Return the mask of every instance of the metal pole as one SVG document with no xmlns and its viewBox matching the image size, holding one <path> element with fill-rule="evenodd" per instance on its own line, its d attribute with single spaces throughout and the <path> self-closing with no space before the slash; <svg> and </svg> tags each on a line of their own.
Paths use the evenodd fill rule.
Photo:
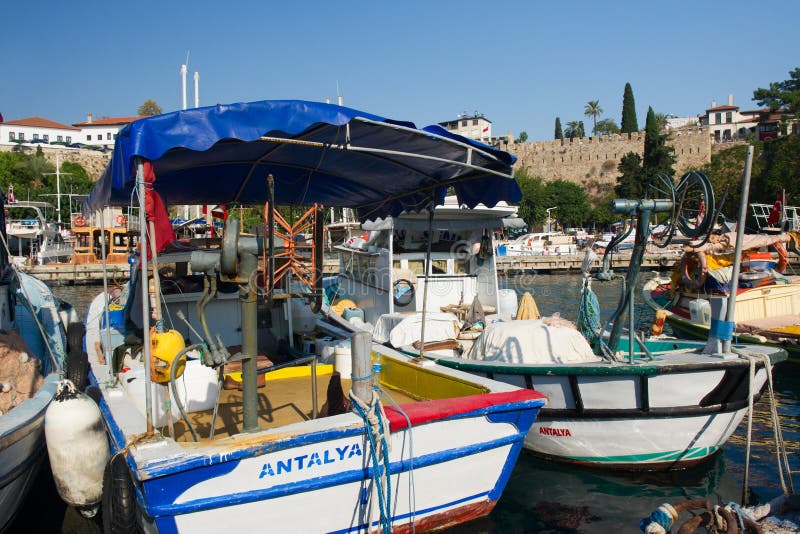
<svg viewBox="0 0 800 534">
<path fill-rule="evenodd" d="M 150 322 L 149 301 L 147 247 L 146 200 L 146 192 L 144 178 L 143 162 L 140 158 L 137 162 L 137 182 L 139 198 L 140 250 L 141 272 L 142 312 L 143 344 L 143 354 L 145 366 L 146 419 L 147 423 L 147 435 L 153 435 L 152 382 L 150 332 Z"/>
<path fill-rule="evenodd" d="M 105 320 L 106 326 L 105 330 L 106 338 L 106 343 L 103 351 L 106 364 L 110 363 L 111 338 L 110 338 L 109 299 L 107 276 L 107 269 L 105 227 L 105 221 L 104 217 L 105 207 L 100 212 L 101 244 L 101 254 L 103 273 L 104 307 Z M 113 370 L 112 366 L 109 370 Z"/>
<path fill-rule="evenodd" d="M 427 310 L 427 301 L 429 281 L 429 274 L 431 270 L 432 231 L 433 218 L 434 218 L 435 205 L 432 200 L 429 206 L 428 227 L 428 235 L 425 266 L 424 265 L 425 272 L 424 281 L 425 279 L 425 286 L 423 292 L 423 300 L 420 345 L 420 357 L 424 357 L 425 347 L 424 349 L 425 337 L 425 329 Z"/>
<path fill-rule="evenodd" d="M 745 230 L 745 222 L 748 203 L 753 154 L 753 145 L 748 145 L 746 151 L 746 156 L 739 209 L 733 268 L 730 292 L 728 299 L 726 322 L 730 324 L 734 321 L 735 313 L 735 306 L 738 289 L 738 280 L 740 271 L 741 257 L 741 252 Z M 729 336 L 728 339 L 724 339 L 722 345 L 722 354 L 729 354 L 731 347 L 731 340 Z"/>
</svg>

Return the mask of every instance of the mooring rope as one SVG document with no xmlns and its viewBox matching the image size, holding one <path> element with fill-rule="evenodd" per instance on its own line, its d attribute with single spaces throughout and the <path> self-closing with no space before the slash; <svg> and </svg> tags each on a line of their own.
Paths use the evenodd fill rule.
<svg viewBox="0 0 800 534">
<path fill-rule="evenodd" d="M 370 455 L 373 467 L 373 474 L 372 479 L 377 491 L 381 527 L 384 533 L 392 532 L 391 495 L 391 484 L 389 470 L 389 455 L 390 449 L 387 437 L 389 433 L 389 424 L 382 406 L 379 393 L 373 389 L 371 402 L 367 404 L 350 390 L 350 397 L 357 412 L 364 421 L 370 448 Z M 371 525 L 371 520 L 367 523 Z"/>
</svg>

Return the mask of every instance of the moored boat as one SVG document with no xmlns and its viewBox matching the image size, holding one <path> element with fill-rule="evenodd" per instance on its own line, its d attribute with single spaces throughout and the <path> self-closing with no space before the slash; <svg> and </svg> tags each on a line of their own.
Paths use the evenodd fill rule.
<svg viewBox="0 0 800 534">
<path fill-rule="evenodd" d="M 416 260 L 420 266 L 405 285 L 401 271 L 378 270 L 360 282 L 346 268 L 340 277 L 339 298 L 363 309 L 364 321 L 374 328 L 374 337 L 408 353 L 429 358 L 442 365 L 545 393 L 549 400 L 525 440 L 526 449 L 555 460 L 607 468 L 657 470 L 687 467 L 713 454 L 727 441 L 747 411 L 750 396 L 760 393 L 772 365 L 787 357 L 781 348 L 736 345 L 733 349 L 750 357 L 707 355 L 702 343 L 671 339 L 632 339 L 621 334 L 623 314 L 631 305 L 638 269 L 648 237 L 648 219 L 654 208 L 672 210 L 672 200 L 648 201 L 617 201 L 622 214 L 637 216 L 637 238 L 620 307 L 616 310 L 610 341 L 599 337 L 598 310 L 591 305 L 588 277 L 580 310 L 582 333 L 559 317 L 541 318 L 532 310 L 526 319 L 518 312 L 516 298 L 508 305 L 508 292 L 499 293 L 493 256 L 479 253 L 493 248 L 480 240 L 498 223 L 497 218 L 463 210 L 455 217 L 446 215 L 447 209 L 437 209 L 427 232 L 435 238 L 427 260 L 421 252 L 410 258 L 397 242 L 406 222 L 399 216 L 393 240 L 377 236 L 374 242 L 379 248 L 370 255 L 385 266 Z M 454 247 L 441 242 L 444 230 L 452 232 L 459 218 L 471 221 L 473 237 Z M 360 312 L 350 312 L 351 321 L 339 320 L 361 328 Z M 364 261 L 342 259 L 343 267 L 364 265 Z M 693 186 L 685 181 L 677 192 L 687 195 Z M 404 295 L 415 295 L 402 307 L 397 307 Z M 474 307 L 486 313 L 477 319 L 471 317 Z M 752 365 L 755 376 L 751 384 L 748 377 Z M 369 256 L 369 251 L 347 254 Z M 422 293 L 429 294 L 427 309 Z"/>
<path fill-rule="evenodd" d="M 270 231 L 263 240 L 238 233 L 238 220 L 228 219 L 219 249 L 155 255 L 161 268 L 170 264 L 171 281 L 154 279 L 155 304 L 151 309 L 146 254 L 142 256 L 142 267 L 111 307 L 105 294 L 98 295 L 89 310 L 85 343 L 90 355 L 90 379 L 97 392 L 113 455 L 106 471 L 115 484 L 104 490 L 103 514 L 108 532 L 124 531 L 118 525 L 136 525 L 148 531 L 191 532 L 262 529 L 265 521 L 276 531 L 429 530 L 453 525 L 488 513 L 501 494 L 528 430 L 544 401 L 539 393 L 472 376 L 413 358 L 326 323 L 320 326 L 330 335 L 350 342 L 352 373 L 331 374 L 330 366 L 317 365 L 315 356 L 285 349 L 281 339 L 292 338 L 291 319 L 282 303 L 294 296 L 321 303 L 321 263 L 314 263 L 308 294 L 293 295 L 277 286 L 273 258 L 278 256 Z M 518 198 L 518 187 L 510 176 L 511 156 L 433 127 L 424 130 L 339 106 L 293 101 L 269 101 L 189 110 L 134 122 L 120 132 L 112 161 L 90 200 L 92 208 L 129 201 L 132 188 L 146 180 L 151 204 L 268 203 L 267 219 L 271 228 L 276 204 L 355 206 L 362 218 L 384 217 L 426 202 L 441 202 L 446 188 L 453 185 L 462 201 L 474 205 L 487 194 L 494 201 Z M 147 212 L 152 225 L 142 247 L 164 248 L 158 214 Z M 182 138 L 174 138 L 172 124 L 192 124 Z M 321 249 L 322 217 L 314 222 L 315 246 Z M 398 404 L 381 408 L 379 390 L 395 399 Z M 316 392 L 327 385 L 329 395 L 322 409 Z M 258 260 L 263 254 L 266 273 L 258 273 Z"/>
<path fill-rule="evenodd" d="M 791 232 L 778 235 L 745 235 L 743 253 L 747 269 L 740 274 L 736 298 L 735 317 L 736 328 L 734 334 L 739 341 L 780 347 L 787 351 L 791 360 L 800 361 L 800 276 L 785 274 L 788 255 L 785 244 L 795 251 L 794 239 L 800 240 L 800 234 Z M 643 291 L 644 301 L 669 324 L 675 332 L 691 339 L 707 339 L 711 328 L 710 298 L 728 298 L 730 291 L 730 280 L 732 268 L 732 244 L 736 237 L 736 233 L 728 233 L 701 247 L 687 250 L 670 278 L 657 277 L 646 282 Z M 758 252 L 769 247 L 778 247 L 777 260 L 769 250 Z"/>
<path fill-rule="evenodd" d="M 0 224 L 3 234 L 0 246 L 0 348 L 0 450 L 0 531 L 5 531 L 26 498 L 36 476 L 45 451 L 44 434 L 44 413 L 54 397 L 67 351 L 66 335 L 60 314 L 64 308 L 45 284 L 33 277 L 17 271 L 9 262 L 4 220 L 0 213 Z"/>
</svg>

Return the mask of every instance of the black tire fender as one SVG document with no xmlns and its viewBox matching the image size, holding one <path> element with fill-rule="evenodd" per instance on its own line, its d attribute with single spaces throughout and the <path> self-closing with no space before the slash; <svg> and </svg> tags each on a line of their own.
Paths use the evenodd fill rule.
<svg viewBox="0 0 800 534">
<path fill-rule="evenodd" d="M 64 366 L 64 377 L 70 380 L 78 391 L 84 391 L 87 385 L 89 365 L 88 357 L 87 353 L 79 349 L 77 350 L 71 350 L 67 355 Z"/>
<path fill-rule="evenodd" d="M 103 484 L 102 512 L 103 528 L 104 534 L 124 534 L 141 532 L 137 521 L 137 507 L 134 487 L 132 482 L 125 455 L 116 453 L 109 461 L 104 471 Z"/>
<path fill-rule="evenodd" d="M 69 351 L 73 351 L 84 350 L 84 345 L 85 327 L 83 323 L 77 322 L 73 322 L 68 325 L 67 332 L 67 345 Z"/>
</svg>

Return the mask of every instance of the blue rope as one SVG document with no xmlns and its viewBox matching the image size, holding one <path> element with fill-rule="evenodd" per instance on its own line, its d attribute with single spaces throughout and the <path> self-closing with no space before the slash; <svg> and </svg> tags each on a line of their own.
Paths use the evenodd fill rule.
<svg viewBox="0 0 800 534">
<path fill-rule="evenodd" d="M 370 445 L 370 455 L 373 466 L 373 482 L 377 489 L 378 495 L 378 502 L 380 513 L 380 521 L 383 532 L 392 532 L 391 511 L 391 484 L 387 484 L 386 491 L 386 499 L 384 499 L 383 484 L 381 480 L 385 468 L 388 473 L 388 445 L 385 438 L 385 433 L 378 403 L 374 405 L 381 432 L 381 446 L 387 466 L 381 465 L 378 460 L 376 452 L 378 446 L 372 433 L 369 429 L 368 415 L 361 407 L 358 403 L 353 403 L 357 411 L 364 421 Z"/>
<path fill-rule="evenodd" d="M 671 516 L 665 511 L 659 508 L 652 512 L 649 516 L 640 520 L 639 528 L 645 533 L 647 528 L 651 523 L 656 523 L 662 527 L 668 532 L 672 526 L 673 520 Z"/>
</svg>

